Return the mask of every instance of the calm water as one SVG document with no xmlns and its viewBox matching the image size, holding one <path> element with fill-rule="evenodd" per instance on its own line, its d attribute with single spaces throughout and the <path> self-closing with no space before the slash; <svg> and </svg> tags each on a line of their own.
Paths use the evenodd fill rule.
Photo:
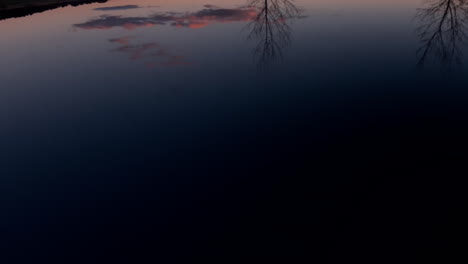
<svg viewBox="0 0 468 264">
<path fill-rule="evenodd" d="M 447 264 L 460 245 L 453 241 L 461 233 L 462 213 L 467 201 L 460 178 L 465 175 L 468 101 L 468 52 L 465 31 L 468 6 L 462 0 L 406 1 L 326 0 L 256 1 L 249 7 L 246 0 L 111 0 L 106 2 L 59 8 L 27 16 L 0 20 L 0 180 L 2 249 L 10 264 L 25 258 L 52 257 L 107 261 L 129 257 L 129 263 L 166 263 L 165 257 L 219 256 L 227 259 L 254 256 L 266 261 L 280 256 L 299 257 L 320 263 L 366 262 L 373 263 L 418 263 L 436 259 Z"/>
</svg>

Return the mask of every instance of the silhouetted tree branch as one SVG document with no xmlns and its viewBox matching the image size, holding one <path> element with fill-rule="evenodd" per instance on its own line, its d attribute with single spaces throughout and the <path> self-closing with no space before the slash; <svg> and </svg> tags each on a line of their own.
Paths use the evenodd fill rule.
<svg viewBox="0 0 468 264">
<path fill-rule="evenodd" d="M 420 55 L 418 64 L 422 66 L 430 56 L 434 56 L 442 62 L 450 65 L 454 63 L 461 64 L 462 51 L 461 47 L 467 39 L 466 28 L 466 23 L 468 19 L 468 0 L 429 0 L 426 8 L 418 9 L 417 18 L 423 23 L 418 29 L 419 36 L 423 44 L 418 51 Z"/>
<path fill-rule="evenodd" d="M 255 56 L 258 63 L 259 67 L 264 69 L 268 67 L 272 61 L 278 57 L 282 57 L 282 50 L 291 43 L 291 28 L 287 21 L 291 19 L 295 18 L 299 15 L 299 11 L 292 1 L 288 0 L 249 0 L 249 6 L 257 9 L 257 14 L 253 21 L 248 24 L 250 30 L 249 39 L 259 39 L 259 42 L 254 51 Z"/>
</svg>

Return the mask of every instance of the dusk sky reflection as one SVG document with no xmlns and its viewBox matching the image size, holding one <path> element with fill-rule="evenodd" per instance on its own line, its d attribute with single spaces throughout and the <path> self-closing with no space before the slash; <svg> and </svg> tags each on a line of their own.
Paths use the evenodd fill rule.
<svg viewBox="0 0 468 264">
<path fill-rule="evenodd" d="M 18 10 L 4 4 L 18 0 L 0 0 L 0 206 L 0 212 L 0 257 L 12 256 L 10 264 L 21 258 L 31 258 L 21 263 L 36 263 L 46 256 L 64 257 L 63 263 L 83 258 L 80 263 L 109 263 L 122 261 L 121 255 L 129 254 L 128 263 L 190 263 L 177 257 L 222 256 L 231 262 L 233 256 L 273 263 L 286 257 L 284 263 L 458 263 L 450 259 L 459 246 L 451 236 L 458 235 L 467 221 L 459 215 L 466 210 L 466 185 L 453 176 L 466 175 L 468 96 L 468 0 L 129 0 L 69 1 Z M 87 257 L 88 250 L 101 258 Z M 172 262 L 161 260 L 167 254 Z"/>
</svg>

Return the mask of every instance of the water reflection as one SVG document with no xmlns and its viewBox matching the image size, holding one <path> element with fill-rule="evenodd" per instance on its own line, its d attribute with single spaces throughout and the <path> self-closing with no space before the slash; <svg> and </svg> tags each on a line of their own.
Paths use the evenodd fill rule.
<svg viewBox="0 0 468 264">
<path fill-rule="evenodd" d="M 463 55 L 462 46 L 467 41 L 467 35 L 466 30 L 468 15 L 468 0 L 433 0 L 428 2 L 426 7 L 418 10 L 417 17 L 422 25 L 418 28 L 418 32 L 422 45 L 418 50 L 419 58 L 418 66 L 423 66 L 431 57 L 446 66 L 461 65 Z"/>
<path fill-rule="evenodd" d="M 186 66 L 191 65 L 184 56 L 174 54 L 171 50 L 156 42 L 149 42 L 141 44 L 137 44 L 133 43 L 134 38 L 127 36 L 118 38 L 110 39 L 109 38 L 109 42 L 119 44 L 119 47 L 118 47 L 112 51 L 117 52 L 129 55 L 130 60 L 135 61 L 145 59 L 150 59 L 145 65 L 149 68 L 153 68 L 157 66 Z"/>
<path fill-rule="evenodd" d="M 140 16 L 130 17 L 114 15 L 103 15 L 80 24 L 75 24 L 74 27 L 82 29 L 108 29 L 116 27 L 120 27 L 130 30 L 142 27 L 150 27 L 158 25 L 170 25 L 176 27 L 181 27 L 195 29 L 202 28 L 214 23 L 225 23 L 246 21 L 250 21 L 257 13 L 251 8 L 244 8 L 228 9 L 220 8 L 209 5 L 205 5 L 205 8 L 198 11 L 186 13 L 168 12 L 163 12 L 157 13 L 147 16 Z M 114 10 L 120 7 L 108 7 L 105 9 L 100 8 L 100 11 L 107 11 Z"/>
<path fill-rule="evenodd" d="M 258 40 L 258 44 L 254 50 L 254 57 L 260 69 L 267 69 L 271 63 L 282 56 L 283 49 L 291 44 L 291 20 L 299 17 L 300 11 L 291 0 L 248 0 L 246 5 L 236 8 L 223 8 L 212 5 L 204 5 L 202 9 L 197 11 L 182 13 L 172 11 L 152 13 L 146 16 L 127 16 L 108 14 L 98 16 L 82 23 L 74 24 L 75 28 L 83 30 L 106 30 L 114 28 L 122 28 L 128 30 L 140 28 L 159 26 L 170 26 L 179 28 L 196 29 L 203 28 L 215 23 L 247 22 L 248 38 Z M 121 38 L 108 40 L 113 43 L 122 44 L 115 51 L 128 54 L 131 60 L 137 60 L 145 56 L 160 57 L 165 57 L 167 62 L 165 65 L 189 65 L 182 56 L 170 55 L 159 43 L 129 44 L 132 40 L 125 36 Z M 110 6 L 93 9 L 99 11 L 111 11 L 142 8 L 137 5 L 125 5 L 123 6 Z"/>
<path fill-rule="evenodd" d="M 290 45 L 291 39 L 291 28 L 289 24 L 290 20 L 299 16 L 299 9 L 290 0 L 250 0 L 249 5 L 257 9 L 258 13 L 248 25 L 250 30 L 249 39 L 258 39 L 259 41 L 254 51 L 255 58 L 260 69 L 268 69 L 272 62 L 282 57 L 282 52 L 284 48 Z"/>
<path fill-rule="evenodd" d="M 88 30 L 108 30 L 114 28 L 120 28 L 128 30 L 158 26 L 169 26 L 179 28 L 184 28 L 193 30 L 203 28 L 215 23 L 222 23 L 245 22 L 250 21 L 258 14 L 252 6 L 227 9 L 209 5 L 205 5 L 203 9 L 196 11 L 183 13 L 171 11 L 153 13 L 146 16 L 127 16 L 107 14 L 89 20 L 82 23 L 74 24 L 75 29 Z M 157 66 L 186 66 L 191 64 L 184 56 L 175 54 L 169 48 L 165 47 L 158 42 L 150 42 L 140 43 L 132 37 L 124 36 L 119 38 L 109 39 L 109 42 L 121 45 L 111 51 L 127 54 L 131 60 L 147 60 L 146 65 L 151 68 Z M 142 8 L 137 5 L 126 5 L 124 6 L 112 6 L 97 8 L 93 10 L 100 11 L 109 11 L 133 9 Z"/>
</svg>

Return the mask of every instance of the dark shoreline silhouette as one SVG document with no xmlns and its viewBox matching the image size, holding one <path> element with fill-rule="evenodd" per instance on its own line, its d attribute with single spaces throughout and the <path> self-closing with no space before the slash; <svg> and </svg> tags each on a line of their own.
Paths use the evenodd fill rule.
<svg viewBox="0 0 468 264">
<path fill-rule="evenodd" d="M 85 4 L 98 3 L 104 3 L 109 0 L 69 0 L 47 1 L 39 1 L 31 2 L 24 4 L 19 4 L 9 5 L 5 3 L 5 1 L 0 0 L 0 20 L 11 18 L 22 17 L 31 15 L 36 13 L 40 13 L 45 11 L 67 6 L 77 6 Z"/>
</svg>

